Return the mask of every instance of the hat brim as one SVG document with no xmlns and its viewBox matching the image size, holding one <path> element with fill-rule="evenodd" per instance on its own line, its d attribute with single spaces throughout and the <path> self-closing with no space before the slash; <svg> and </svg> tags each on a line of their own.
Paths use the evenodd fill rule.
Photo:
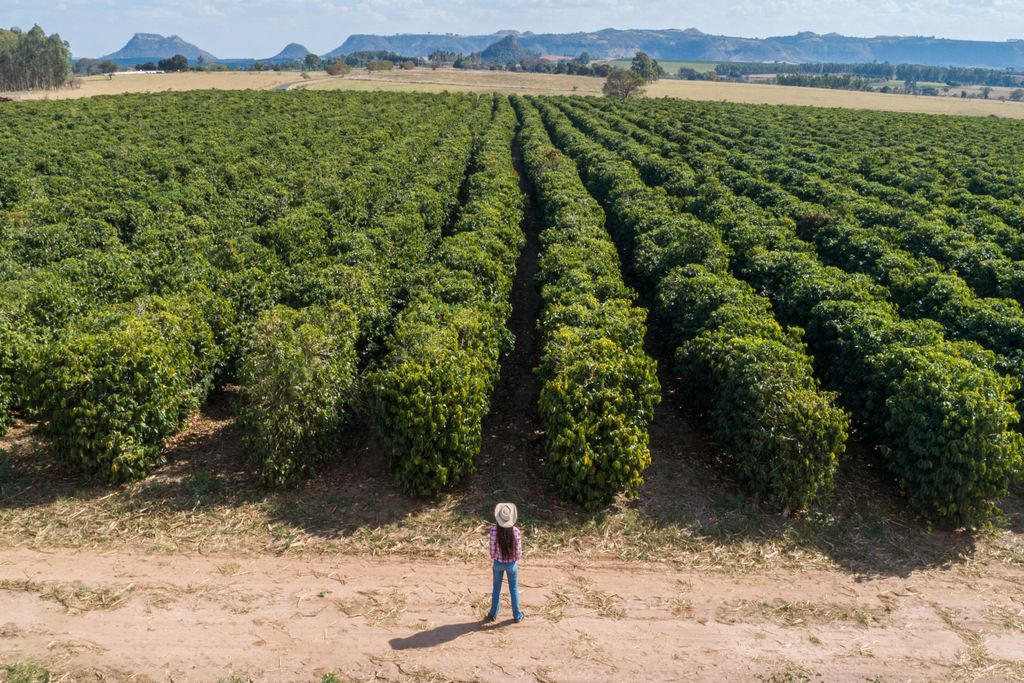
<svg viewBox="0 0 1024 683">
<path fill-rule="evenodd" d="M 513 527 L 516 524 L 518 515 L 515 504 L 509 503 L 499 503 L 495 508 L 494 513 L 494 517 L 497 524 L 502 527 L 507 528 Z M 503 520 L 500 513 L 504 507 L 509 507 L 511 513 L 509 519 Z"/>
</svg>

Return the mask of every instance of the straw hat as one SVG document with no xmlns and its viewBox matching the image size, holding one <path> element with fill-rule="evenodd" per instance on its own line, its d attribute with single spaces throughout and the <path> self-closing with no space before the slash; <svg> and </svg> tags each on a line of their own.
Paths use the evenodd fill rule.
<svg viewBox="0 0 1024 683">
<path fill-rule="evenodd" d="M 517 509 L 514 503 L 499 503 L 496 507 L 494 513 L 495 519 L 498 525 L 505 528 L 513 527 L 516 523 L 517 519 Z"/>
</svg>

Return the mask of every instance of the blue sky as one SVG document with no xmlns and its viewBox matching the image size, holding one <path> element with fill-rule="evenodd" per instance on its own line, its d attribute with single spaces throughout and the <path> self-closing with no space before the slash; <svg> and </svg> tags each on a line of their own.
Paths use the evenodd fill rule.
<svg viewBox="0 0 1024 683">
<path fill-rule="evenodd" d="M 0 26 L 28 28 L 38 22 L 48 33 L 59 32 L 77 56 L 97 56 L 117 50 L 136 32 L 177 34 L 220 57 L 267 57 L 290 42 L 300 42 L 316 53 L 330 51 L 352 33 L 415 33 L 428 32 L 489 33 L 502 29 L 561 32 L 607 28 L 697 28 L 710 33 L 756 37 L 787 34 L 807 30 L 865 36 L 884 35 L 934 35 L 942 37 L 993 40 L 1024 38 L 1024 0 L 723 0 L 717 3 L 706 0 L 475 0 L 56 0 L 44 4 L 36 0 L 0 0 Z"/>
</svg>

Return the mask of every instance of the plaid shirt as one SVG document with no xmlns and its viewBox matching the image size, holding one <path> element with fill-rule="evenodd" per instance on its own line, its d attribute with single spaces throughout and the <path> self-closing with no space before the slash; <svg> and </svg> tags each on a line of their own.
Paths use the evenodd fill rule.
<svg viewBox="0 0 1024 683">
<path fill-rule="evenodd" d="M 517 562 L 522 556 L 521 530 L 517 527 L 513 527 L 514 537 L 514 558 L 505 558 L 501 553 L 497 538 L 498 530 L 497 525 L 492 525 L 489 536 L 489 550 L 492 560 L 503 563 L 508 563 Z"/>
</svg>

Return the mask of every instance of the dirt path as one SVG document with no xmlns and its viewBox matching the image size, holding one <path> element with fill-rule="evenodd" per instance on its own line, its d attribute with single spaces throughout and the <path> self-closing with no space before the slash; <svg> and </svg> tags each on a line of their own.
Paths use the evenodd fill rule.
<svg viewBox="0 0 1024 683">
<path fill-rule="evenodd" d="M 665 566 L 597 562 L 588 567 L 525 560 L 522 575 L 525 623 L 483 627 L 478 620 L 487 607 L 487 564 L 437 563 L 394 558 L 378 560 L 342 556 L 311 559 L 160 556 L 13 549 L 0 552 L 0 661 L 43 660 L 54 674 L 70 674 L 66 680 L 124 680 L 210 681 L 231 676 L 260 681 L 311 681 L 330 671 L 356 679 L 603 681 L 608 680 L 1005 680 L 1024 677 L 1023 572 L 977 580 L 973 578 L 926 574 L 860 582 L 840 572 L 772 573 L 742 576 L 675 571 Z"/>
</svg>

